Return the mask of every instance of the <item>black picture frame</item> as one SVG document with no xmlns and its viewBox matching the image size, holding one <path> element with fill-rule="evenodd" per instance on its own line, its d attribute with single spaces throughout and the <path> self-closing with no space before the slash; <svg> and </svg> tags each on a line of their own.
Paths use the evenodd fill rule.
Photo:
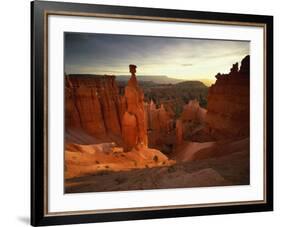
<svg viewBox="0 0 281 227">
<path fill-rule="evenodd" d="M 193 11 L 147 8 L 87 4 L 35 1 L 31 3 L 31 222 L 32 226 L 45 225 L 72 224 L 81 223 L 100 222 L 145 219 L 164 218 L 207 215 L 250 212 L 267 211 L 273 211 L 273 16 L 224 13 Z M 116 15 L 121 19 L 133 17 L 151 20 L 163 20 L 175 19 L 182 21 L 187 19 L 192 20 L 196 23 L 204 22 L 216 24 L 227 23 L 244 23 L 249 25 L 254 24 L 264 24 L 266 31 L 265 35 L 266 41 L 265 51 L 266 79 L 266 92 L 265 96 L 266 104 L 265 108 L 266 114 L 266 126 L 264 129 L 266 136 L 265 146 L 266 152 L 266 181 L 265 190 L 266 188 L 265 202 L 261 203 L 212 206 L 200 206 L 189 208 L 176 208 L 172 207 L 167 209 L 142 210 L 96 213 L 76 213 L 50 214 L 46 213 L 46 204 L 45 189 L 48 185 L 45 179 L 47 159 L 44 152 L 47 145 L 45 139 L 47 128 L 46 108 L 47 104 L 46 99 L 47 93 L 46 66 L 47 47 L 46 40 L 47 27 L 46 22 L 47 16 L 53 14 L 69 14 L 76 13 L 81 16 L 89 16 L 92 14 L 99 14 L 105 17 L 110 17 Z"/>
</svg>

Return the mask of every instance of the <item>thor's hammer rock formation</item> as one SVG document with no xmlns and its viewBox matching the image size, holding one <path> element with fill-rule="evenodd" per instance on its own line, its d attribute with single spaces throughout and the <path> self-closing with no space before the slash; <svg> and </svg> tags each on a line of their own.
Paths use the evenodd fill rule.
<svg viewBox="0 0 281 227">
<path fill-rule="evenodd" d="M 135 73 L 137 67 L 134 65 L 129 65 L 130 73 L 131 73 L 131 77 L 125 89 L 124 99 L 125 111 L 123 115 L 122 122 L 122 136 L 124 144 L 124 150 L 129 151 L 134 148 L 139 150 L 139 149 L 147 147 L 147 128 L 145 119 L 144 100 L 144 94 L 142 90 L 138 85 Z"/>
</svg>

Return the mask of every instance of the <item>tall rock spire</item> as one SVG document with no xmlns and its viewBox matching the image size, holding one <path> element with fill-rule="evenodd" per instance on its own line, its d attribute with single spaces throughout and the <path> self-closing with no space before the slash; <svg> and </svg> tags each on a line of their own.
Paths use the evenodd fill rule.
<svg viewBox="0 0 281 227">
<path fill-rule="evenodd" d="M 131 77 L 125 89 L 125 96 L 124 94 L 125 99 L 126 107 L 122 120 L 122 134 L 124 145 L 124 150 L 129 151 L 134 148 L 139 149 L 143 147 L 147 147 L 147 128 L 145 120 L 144 99 L 144 95 L 142 90 L 139 86 L 135 75 L 137 66 L 133 65 L 129 65 L 129 69 L 131 74 Z"/>
<path fill-rule="evenodd" d="M 128 86 L 134 87 L 138 87 L 138 83 L 136 77 L 136 70 L 137 66 L 135 65 L 131 65 L 133 64 L 129 65 L 129 70 L 131 74 L 131 77 L 128 83 Z"/>
</svg>

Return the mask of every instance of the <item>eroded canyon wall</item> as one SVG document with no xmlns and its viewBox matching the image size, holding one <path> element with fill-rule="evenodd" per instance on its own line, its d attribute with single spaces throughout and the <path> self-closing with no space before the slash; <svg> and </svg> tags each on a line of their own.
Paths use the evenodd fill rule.
<svg viewBox="0 0 281 227">
<path fill-rule="evenodd" d="M 144 105 L 144 95 L 142 90 L 138 84 L 135 73 L 136 66 L 130 64 L 131 77 L 125 89 L 125 93 L 123 96 L 119 94 L 119 89 L 115 81 L 115 76 L 76 75 L 71 75 L 65 76 L 65 129 L 66 133 L 75 131 L 80 134 L 84 132 L 96 138 L 98 142 L 105 141 L 112 141 L 124 147 L 125 152 L 133 149 L 146 148 L 148 143 L 147 134 L 147 128 Z"/>
<path fill-rule="evenodd" d="M 110 137 L 120 137 L 121 135 L 122 102 L 119 96 L 118 88 L 115 82 L 115 76 L 92 76 L 82 75 L 78 76 L 74 75 L 69 75 L 65 77 L 65 128 L 66 132 L 73 130 L 81 130 L 99 139 L 104 139 Z"/>
<path fill-rule="evenodd" d="M 234 64 L 228 74 L 217 74 L 216 77 L 217 79 L 214 85 L 209 88 L 208 97 L 208 102 L 206 120 L 206 128 L 209 133 L 214 135 L 218 137 L 224 136 L 235 137 L 245 137 L 249 136 L 249 119 L 250 97 L 249 93 L 250 91 L 249 83 L 250 81 L 250 56 L 246 56 L 241 62 L 241 65 L 239 69 L 238 63 Z"/>
</svg>

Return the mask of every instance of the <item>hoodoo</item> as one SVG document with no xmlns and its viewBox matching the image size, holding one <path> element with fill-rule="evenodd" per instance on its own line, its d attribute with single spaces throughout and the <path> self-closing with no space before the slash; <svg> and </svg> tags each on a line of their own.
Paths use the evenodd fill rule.
<svg viewBox="0 0 281 227">
<path fill-rule="evenodd" d="M 134 148 L 138 149 L 147 147 L 147 128 L 145 119 L 144 100 L 144 95 L 142 89 L 138 85 L 136 77 L 136 70 L 137 66 L 133 65 L 129 65 L 129 69 L 131 74 L 131 77 L 125 89 L 124 100 L 125 98 L 125 112 L 122 119 L 122 134 L 124 145 L 124 150 L 129 151 Z"/>
</svg>

